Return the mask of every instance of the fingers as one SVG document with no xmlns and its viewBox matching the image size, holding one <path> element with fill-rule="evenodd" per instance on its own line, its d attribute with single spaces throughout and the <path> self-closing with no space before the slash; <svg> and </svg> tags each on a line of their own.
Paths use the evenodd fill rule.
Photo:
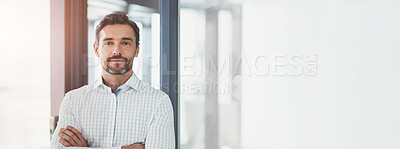
<svg viewBox="0 0 400 149">
<path fill-rule="evenodd" d="M 67 141 L 62 138 L 61 139 L 60 137 L 59 142 L 65 146 L 66 147 L 70 147 L 71 145 L 71 144 L 67 142 Z"/>
<path fill-rule="evenodd" d="M 59 134 L 59 136 L 65 140 L 72 146 L 77 146 L 80 142 L 78 138 L 73 132 L 63 128 L 61 128 Z"/>
<path fill-rule="evenodd" d="M 61 137 L 59 138 L 65 141 L 64 142 L 70 146 L 72 146 L 76 144 L 76 142 L 71 138 L 73 137 L 71 137 L 65 133 L 64 132 L 63 128 L 61 128 L 59 134 L 57 134 Z"/>
<path fill-rule="evenodd" d="M 74 147 L 87 147 L 87 143 L 85 139 L 84 139 L 82 135 L 78 130 L 71 126 L 67 126 L 66 128 L 61 128 L 59 134 L 57 134 L 61 137 L 60 142 L 64 142 L 63 145 L 67 147 L 71 146 Z"/>
<path fill-rule="evenodd" d="M 139 143 L 135 143 L 128 146 L 122 146 L 121 149 L 145 149 L 145 144 L 141 143 L 143 142 L 137 142 Z"/>
<path fill-rule="evenodd" d="M 85 140 L 80 132 L 75 128 L 71 126 L 67 126 L 67 130 L 68 130 L 74 133 L 74 134 L 77 138 L 78 139 L 79 139 L 80 144 L 85 147 L 87 146 L 86 140 Z"/>
<path fill-rule="evenodd" d="M 140 143 L 136 143 L 131 145 L 132 149 L 145 149 L 145 145 Z"/>
</svg>

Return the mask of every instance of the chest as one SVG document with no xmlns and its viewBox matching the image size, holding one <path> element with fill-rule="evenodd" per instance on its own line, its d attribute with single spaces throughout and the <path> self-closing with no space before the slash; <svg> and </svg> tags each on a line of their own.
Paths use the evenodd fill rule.
<svg viewBox="0 0 400 149">
<path fill-rule="evenodd" d="M 155 104 L 151 103 L 151 99 L 147 99 L 145 95 L 137 94 L 129 94 L 125 93 L 116 95 L 112 94 L 104 94 L 100 96 L 97 94 L 90 94 L 85 101 L 81 104 L 79 109 L 75 115 L 81 128 L 83 136 L 84 136 L 90 146 L 95 147 L 115 146 L 122 145 L 128 145 L 137 142 L 144 142 L 146 134 L 151 122 L 153 109 L 155 108 Z"/>
</svg>

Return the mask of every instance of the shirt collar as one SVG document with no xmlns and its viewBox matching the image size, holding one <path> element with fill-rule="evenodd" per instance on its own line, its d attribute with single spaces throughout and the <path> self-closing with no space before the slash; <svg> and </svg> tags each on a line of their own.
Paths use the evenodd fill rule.
<svg viewBox="0 0 400 149">
<path fill-rule="evenodd" d="M 135 73 L 134 74 L 133 72 L 131 76 L 128 80 L 124 85 L 126 85 L 136 90 L 140 89 L 139 88 L 140 81 L 138 77 L 137 77 Z"/>
<path fill-rule="evenodd" d="M 122 85 L 118 88 L 125 89 L 127 87 L 134 88 L 132 89 L 138 90 L 140 81 L 136 75 L 135 73 L 132 73 L 131 77 Z M 96 78 L 96 79 L 94 83 L 93 88 L 94 89 L 101 86 L 107 87 L 104 83 L 102 77 L 103 76 L 99 76 L 97 77 Z"/>
</svg>

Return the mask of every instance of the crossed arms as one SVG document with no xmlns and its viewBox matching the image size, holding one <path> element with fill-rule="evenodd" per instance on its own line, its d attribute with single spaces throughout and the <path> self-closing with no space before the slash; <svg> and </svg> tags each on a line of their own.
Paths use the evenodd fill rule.
<svg viewBox="0 0 400 149">
<path fill-rule="evenodd" d="M 146 131 L 145 142 L 137 143 L 139 142 L 131 142 L 127 144 L 120 144 L 126 146 L 114 146 L 108 145 L 108 148 L 99 148 L 87 147 L 91 146 L 85 139 L 85 135 L 82 134 L 83 131 L 79 124 L 80 124 L 74 114 L 77 114 L 72 111 L 73 107 L 77 108 L 76 103 L 72 104 L 71 96 L 67 93 L 61 105 L 60 112 L 60 118 L 58 122 L 58 126 L 54 132 L 53 137 L 51 141 L 51 149 L 61 149 L 65 148 L 74 149 L 144 149 L 142 148 L 151 149 L 161 148 L 166 149 L 175 149 L 175 140 L 173 127 L 173 114 L 172 107 L 168 107 L 170 103 L 165 104 L 165 103 L 160 104 L 163 110 L 157 109 L 151 122 Z M 170 102 L 168 96 L 162 100 Z"/>
<path fill-rule="evenodd" d="M 61 128 L 59 133 L 58 134 L 59 138 L 60 136 L 59 142 L 65 146 L 66 147 L 88 147 L 86 140 L 84 138 L 80 132 L 75 128 L 71 126 L 67 126 L 66 128 Z M 144 149 L 145 147 L 145 145 L 140 143 L 134 143 L 134 144 L 127 146 L 122 146 L 121 149 Z"/>
</svg>

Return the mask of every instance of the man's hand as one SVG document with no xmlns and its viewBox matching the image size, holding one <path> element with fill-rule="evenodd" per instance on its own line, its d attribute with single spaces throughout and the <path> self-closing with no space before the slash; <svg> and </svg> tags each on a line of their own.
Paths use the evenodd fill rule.
<svg viewBox="0 0 400 149">
<path fill-rule="evenodd" d="M 145 145 L 144 144 L 136 143 L 134 144 L 133 144 L 129 146 L 122 146 L 121 149 L 145 149 Z"/>
<path fill-rule="evenodd" d="M 60 138 L 59 142 L 63 144 L 66 147 L 88 147 L 87 144 L 86 140 L 84 139 L 82 135 L 78 130 L 71 126 L 67 126 L 66 128 L 61 128 L 59 134 Z"/>
</svg>

